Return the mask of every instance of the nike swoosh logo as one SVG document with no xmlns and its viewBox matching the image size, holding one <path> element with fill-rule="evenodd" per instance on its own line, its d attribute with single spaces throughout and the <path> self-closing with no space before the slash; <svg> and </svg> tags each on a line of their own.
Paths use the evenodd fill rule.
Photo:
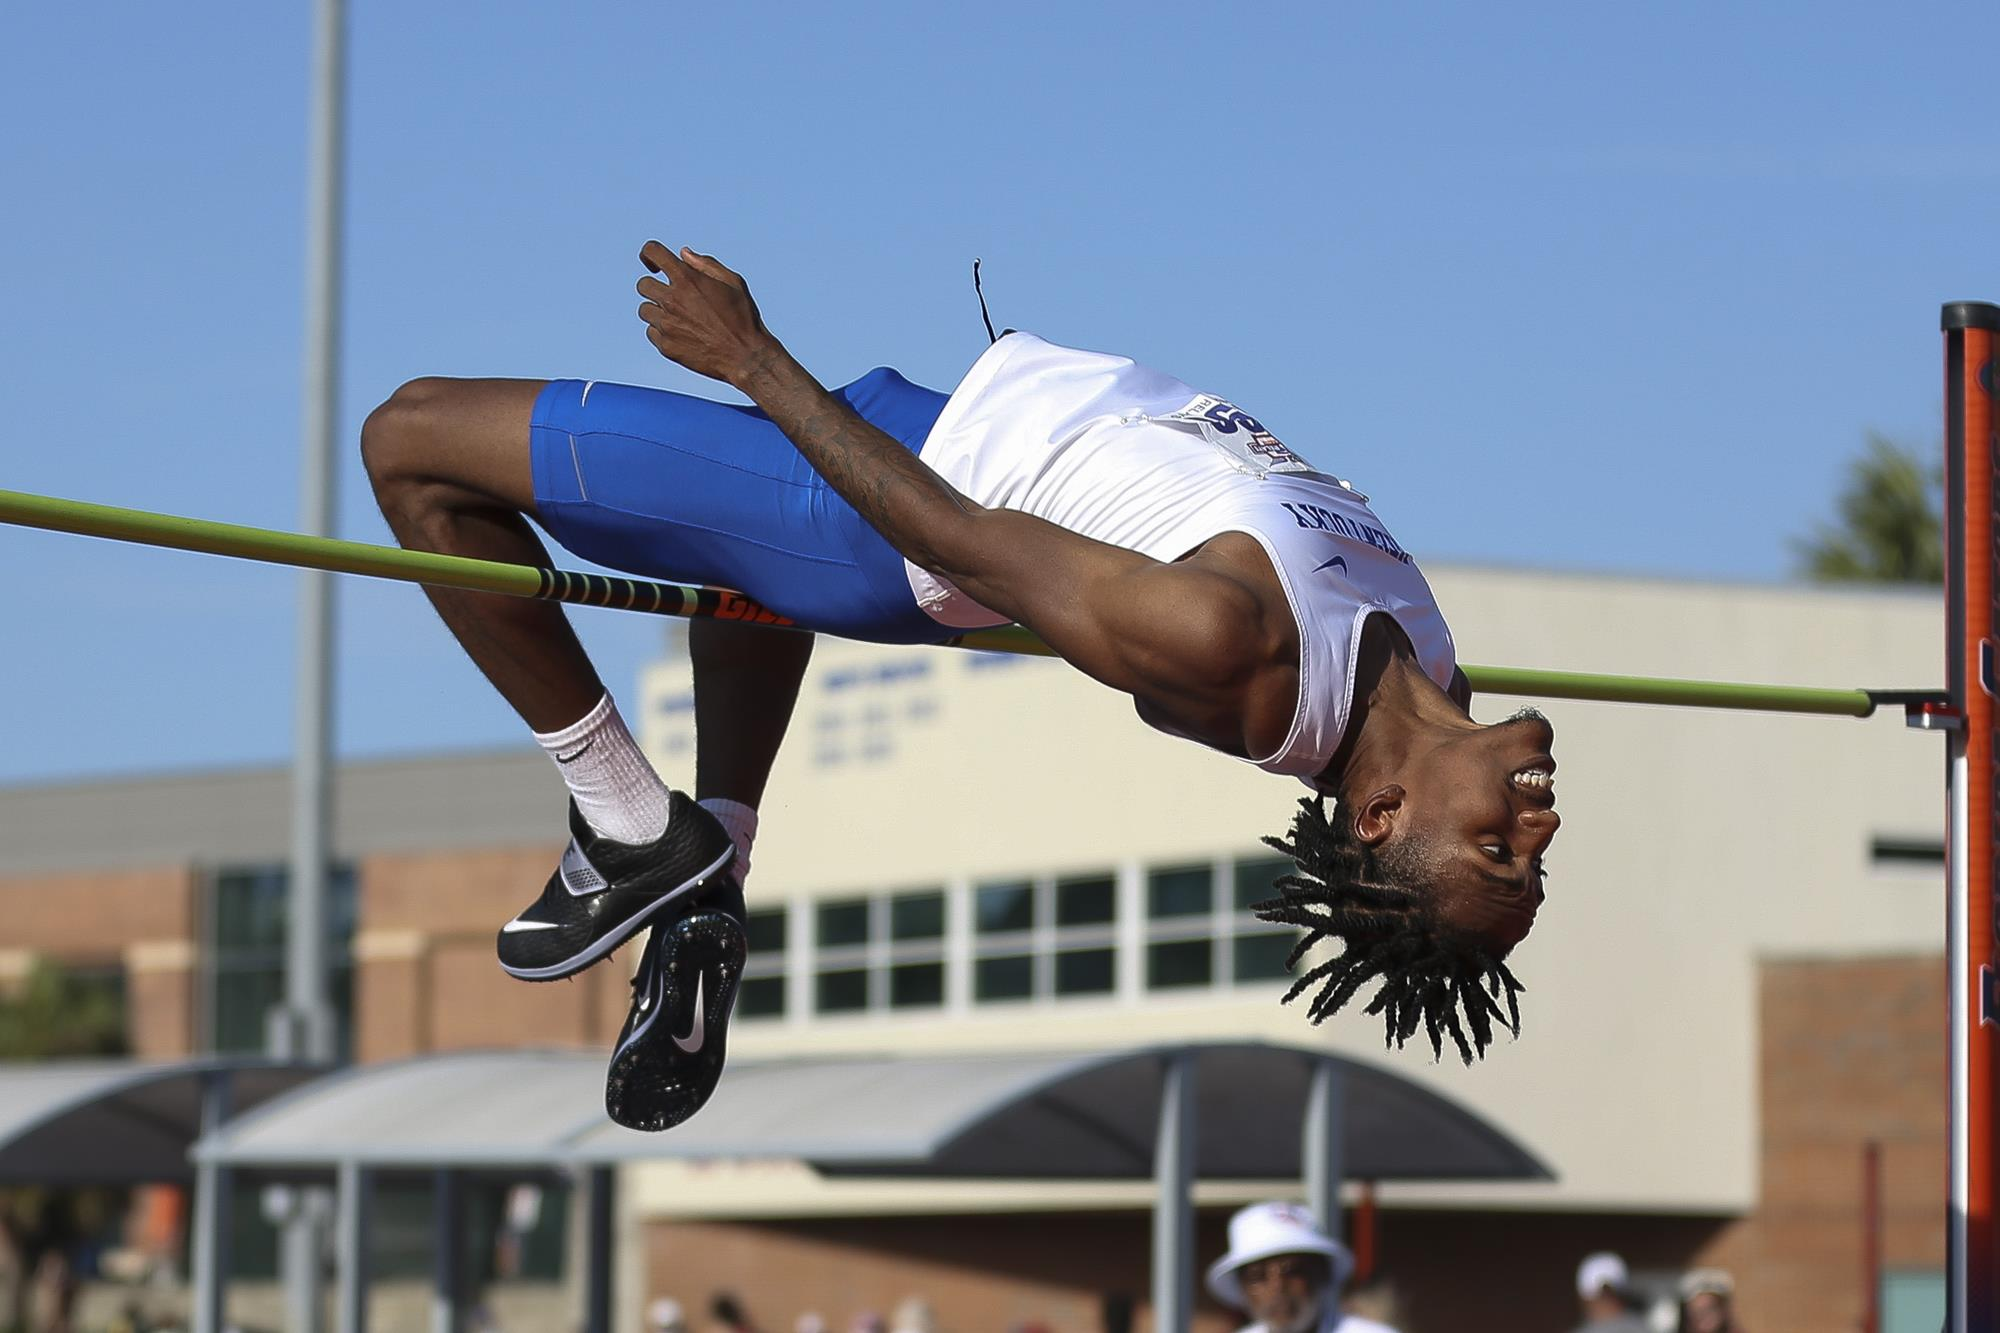
<svg viewBox="0 0 2000 1333">
<path fill-rule="evenodd" d="M 1348 573 L 1348 567 L 1344 557 L 1336 556 L 1315 567 L 1314 572 L 1319 572 L 1332 567 L 1337 566 L 1343 574 Z"/>
<path fill-rule="evenodd" d="M 706 977 L 698 973 L 692 1018 L 689 1033 L 685 1038 L 677 1035 L 672 1036 L 673 1043 L 683 1052 L 691 1055 L 700 1052 L 705 1039 L 703 1020 L 704 1008 L 703 988 Z"/>
<path fill-rule="evenodd" d="M 502 933 L 519 933 L 560 928 L 558 923 L 533 921 L 516 918 L 506 923 L 502 928 Z"/>
<path fill-rule="evenodd" d="M 593 737 L 572 753 L 566 756 L 558 754 L 553 757 L 558 764 L 567 764 L 582 756 L 594 745 L 595 738 Z"/>
</svg>

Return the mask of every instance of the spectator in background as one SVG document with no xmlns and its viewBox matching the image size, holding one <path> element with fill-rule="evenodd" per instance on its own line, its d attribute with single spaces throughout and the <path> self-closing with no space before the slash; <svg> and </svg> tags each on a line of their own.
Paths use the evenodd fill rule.
<svg viewBox="0 0 2000 1333">
<path fill-rule="evenodd" d="M 710 1314 L 716 1325 L 716 1333 L 757 1333 L 757 1329 L 748 1316 L 738 1298 L 730 1291 L 720 1290 L 712 1294 L 710 1302 Z"/>
<path fill-rule="evenodd" d="M 797 1316 L 794 1325 L 794 1333 L 827 1333 L 827 1323 L 823 1315 L 817 1311 L 806 1311 Z"/>
<path fill-rule="evenodd" d="M 540 1225 L 545 1195 L 539 1185 L 522 1183 L 508 1187 L 504 1199 L 502 1225 L 494 1239 L 494 1276 L 501 1280 L 511 1280 L 522 1276 L 528 1236 Z"/>
<path fill-rule="evenodd" d="M 1353 1259 L 1344 1246 L 1325 1233 L 1310 1210 L 1288 1203 L 1265 1203 L 1248 1206 L 1234 1215 L 1229 1224 L 1229 1252 L 1212 1266 L 1207 1276 L 1208 1289 L 1220 1301 L 1247 1314 L 1252 1321 L 1241 1333 L 1395 1333 L 1388 1326 L 1342 1312 L 1339 1292 L 1353 1268 Z"/>
<path fill-rule="evenodd" d="M 936 1322 L 934 1313 L 928 1302 L 921 1296 L 911 1295 L 900 1302 L 894 1310 L 889 1333 L 936 1333 Z"/>
<path fill-rule="evenodd" d="M 680 1302 L 670 1297 L 663 1296 L 656 1299 L 649 1305 L 647 1313 L 647 1326 L 649 1333 L 688 1333 L 684 1310 Z"/>
<path fill-rule="evenodd" d="M 1615 1253 L 1599 1252 L 1586 1256 L 1577 1269 L 1576 1286 L 1583 1318 L 1575 1333 L 1649 1333 L 1645 1325 L 1634 1312 L 1629 1290 L 1629 1274 L 1623 1259 Z"/>
<path fill-rule="evenodd" d="M 1679 1333 L 1743 1333 L 1733 1311 L 1733 1279 L 1727 1271 L 1712 1268 L 1692 1270 L 1684 1276 L 1680 1284 Z"/>
</svg>

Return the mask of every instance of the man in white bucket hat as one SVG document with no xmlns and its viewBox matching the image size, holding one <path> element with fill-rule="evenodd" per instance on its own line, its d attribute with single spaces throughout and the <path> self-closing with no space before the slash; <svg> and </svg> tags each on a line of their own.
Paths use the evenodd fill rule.
<svg viewBox="0 0 2000 1333">
<path fill-rule="evenodd" d="M 1324 1232 L 1310 1209 L 1291 1203 L 1259 1203 L 1241 1209 L 1229 1223 L 1229 1250 L 1207 1273 L 1207 1288 L 1218 1300 L 1247 1314 L 1252 1321 L 1241 1333 L 1396 1333 L 1385 1325 L 1340 1311 L 1339 1294 L 1355 1263 L 1347 1248 Z"/>
<path fill-rule="evenodd" d="M 1646 1325 L 1634 1311 L 1628 1270 L 1625 1262 L 1616 1252 L 1600 1251 L 1586 1256 L 1578 1266 L 1576 1287 L 1584 1321 L 1575 1333 L 1645 1333 Z"/>
</svg>

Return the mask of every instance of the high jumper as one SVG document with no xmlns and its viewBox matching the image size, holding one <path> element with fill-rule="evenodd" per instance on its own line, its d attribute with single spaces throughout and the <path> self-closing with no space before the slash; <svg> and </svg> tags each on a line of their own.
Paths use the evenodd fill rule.
<svg viewBox="0 0 2000 1333">
<path fill-rule="evenodd" d="M 1311 787 L 1280 847 L 1298 863 L 1266 915 L 1306 929 L 1294 961 L 1322 938 L 1344 947 L 1296 980 L 1318 1021 L 1372 981 L 1390 1040 L 1450 1038 L 1467 1062 L 1520 1020 L 1506 955 L 1528 933 L 1543 897 L 1543 855 L 1556 832 L 1551 725 L 1531 709 L 1493 726 L 1475 722 L 1449 630 L 1417 565 L 1354 486 L 1313 466 L 1235 404 L 1123 358 L 1079 351 L 1013 331 L 995 339 L 949 396 L 881 368 L 836 391 L 824 389 L 766 327 L 743 279 L 712 257 L 648 241 L 639 313 L 651 344 L 670 361 L 742 391 L 754 409 L 599 381 L 412 380 L 367 418 L 362 455 L 385 519 L 404 547 L 525 565 L 548 563 L 530 518 L 570 551 L 620 570 L 736 588 L 803 626 L 869 642 L 939 642 L 980 626 L 1019 622 L 1093 679 L 1129 695 L 1145 724 Z M 718 1079 L 743 950 L 743 884 L 763 793 L 796 699 L 812 641 L 708 619 L 690 627 L 698 746 L 693 799 L 667 787 L 641 753 L 559 606 L 431 586 L 427 592 L 458 641 L 554 758 L 572 794 L 571 843 L 545 888 L 497 937 L 502 967 L 530 981 L 569 977 L 652 925 L 607 1081 L 607 1108 L 622 1123 L 663 1129 L 699 1109 Z"/>
<path fill-rule="evenodd" d="M 1422 609 L 1373 606 L 1358 584 L 1353 610 L 1359 641 L 1350 638 L 1345 662 L 1351 688 L 1342 695 L 1348 711 L 1326 768 L 1299 774 L 1322 796 L 1366 798 L 1370 777 L 1380 777 L 1385 752 L 1361 736 L 1394 737 L 1398 681 L 1435 711 L 1405 719 L 1404 730 L 1416 737 L 1390 759 L 1400 759 L 1413 776 L 1423 756 L 1454 747 L 1462 750 L 1481 734 L 1466 718 L 1441 711 L 1421 681 L 1462 705 L 1467 693 L 1462 675 L 1483 692 L 1667 706 L 1868 718 L 1882 706 L 1899 706 L 1908 724 L 1947 739 L 1946 968 L 1950 974 L 1946 1327 L 1949 1333 L 1972 1333 L 2000 1326 L 2000 1228 L 1995 1225 L 1996 1198 L 2000 1198 L 2000 414 L 1994 412 L 2000 307 L 1984 302 L 1950 302 L 1943 307 L 1946 448 L 1946 681 L 1943 689 L 1852 689 L 1668 678 L 1466 664 L 1445 685 L 1420 653 L 1421 643 L 1406 627 L 1369 642 L 1379 623 L 1420 616 Z M 892 371 L 869 376 L 828 399 L 764 332 L 753 305 L 734 274 L 696 255 L 656 256 L 649 246 L 649 265 L 668 269 L 666 284 L 641 284 L 648 298 L 641 312 L 657 345 L 678 346 L 692 327 L 748 330 L 744 345 L 761 350 L 738 367 L 773 391 L 770 405 L 789 412 L 792 423 L 810 438 L 796 447 L 784 438 L 784 420 L 762 410 L 699 405 L 699 401 L 666 394 L 657 403 L 697 416 L 707 434 L 738 422 L 725 457 L 708 456 L 709 469 L 752 471 L 746 464 L 771 465 L 759 448 L 778 450 L 796 472 L 745 485 L 763 492 L 764 507 L 751 513 L 750 540 L 777 552 L 777 558 L 813 564 L 810 541 L 799 536 L 829 524 L 838 536 L 863 535 L 821 562 L 851 589 L 859 575 L 875 576 L 883 547 L 864 536 L 877 530 L 808 463 L 807 444 L 837 460 L 866 456 L 872 436 L 885 422 L 902 424 L 889 438 L 903 440 L 902 429 L 922 434 L 919 448 L 927 464 L 945 461 L 931 450 L 952 417 L 975 421 L 982 367 L 1034 345 L 1053 358 L 1076 357 L 1070 377 L 1052 360 L 1048 387 L 1074 396 L 1084 407 L 1115 403 L 1117 394 L 1088 394 L 1093 370 L 1110 375 L 1109 384 L 1128 374 L 1134 383 L 1187 387 L 1118 359 L 1064 351 L 1038 340 L 995 339 L 1006 351 L 991 349 L 949 399 L 902 382 Z M 697 790 L 752 794 L 752 786 L 736 780 L 746 770 L 740 752 L 720 752 L 714 713 L 722 711 L 721 737 L 762 739 L 774 753 L 792 693 L 758 695 L 754 686 L 771 677 L 783 678 L 777 664 L 804 657 L 804 637 L 765 626 L 793 627 L 790 620 L 726 588 L 701 588 L 255 528 L 0 489 L 0 522 L 140 544 L 418 583 L 472 594 L 471 605 L 494 600 L 491 595 L 717 620 L 768 638 L 769 654 L 757 651 L 759 640 L 698 627 L 698 650 L 708 665 L 702 710 L 711 715 L 705 738 L 710 742 L 698 753 Z M 681 832 L 692 843 L 704 837 L 729 874 L 706 878 L 671 898 L 657 888 L 592 891 L 591 876 L 598 874 L 580 846 L 564 859 L 570 863 L 573 898 L 610 904 L 619 892 L 641 917 L 650 905 L 667 929 L 650 940 L 636 978 L 634 1013 L 621 1038 L 607 1086 L 607 1107 L 626 1121 L 659 1128 L 698 1109 L 720 1070 L 721 1042 L 742 945 L 740 879 L 753 829 L 755 802 L 727 804 L 734 797 L 708 797 L 721 812 L 731 846 L 725 850 L 699 814 L 689 813 Z M 1277 919 L 1294 910 L 1312 920 L 1307 940 L 1336 936 L 1344 943 L 1339 967 L 1347 976 L 1325 975 L 1314 1005 L 1322 1014 L 1354 990 L 1347 982 L 1382 975 L 1385 985 L 1372 1006 L 1387 1014 L 1391 1041 L 1414 1035 L 1418 1023 L 1441 1051 L 1441 1035 L 1430 1019 L 1452 1034 L 1444 1001 L 1453 997 L 1442 983 L 1418 990 L 1411 984 L 1418 971 L 1404 961 L 1441 932 L 1435 920 L 1447 928 L 1476 936 L 1476 924 L 1453 923 L 1451 891 L 1434 881 L 1372 881 L 1362 887 L 1394 894 L 1397 909 L 1369 908 L 1338 860 L 1328 860 L 1314 850 L 1334 840 L 1366 851 L 1377 867 L 1396 856 L 1396 837 L 1366 838 L 1381 830 L 1379 820 L 1364 828 L 1337 804 L 1331 817 L 1309 797 L 1305 816 L 1282 845 L 1304 854 L 1299 873 L 1269 910 Z M 1119 411 L 1117 424 L 1126 429 L 1145 429 L 1149 447 L 1134 461 L 1143 470 L 1136 485 L 1153 485 L 1157 466 L 1176 466 L 1203 454 L 1168 450 L 1160 425 L 1197 436 L 1234 459 L 1229 471 L 1258 479 L 1254 491 L 1276 490 L 1305 479 L 1310 467 L 1288 472 L 1281 465 L 1298 456 L 1267 457 L 1275 443 L 1263 427 L 1220 400 L 1197 395 L 1184 401 L 1192 410 L 1198 397 L 1204 405 L 1197 412 L 1140 402 Z M 509 428 L 539 429 L 535 403 L 543 390 L 525 385 L 527 409 L 519 408 L 524 385 L 482 396 L 477 387 L 424 381 L 400 392 L 391 407 L 370 419 L 370 453 L 458 444 L 477 465 L 483 445 L 475 431 L 470 438 L 435 413 L 454 399 L 486 401 L 493 425 L 503 436 Z M 1033 488 L 986 493 L 980 473 L 940 478 L 912 464 L 883 471 L 861 501 L 881 501 L 899 513 L 908 496 L 878 493 L 901 486 L 921 496 L 940 488 L 957 512 L 942 520 L 944 535 L 1020 523 L 1024 532 L 1045 536 L 1032 526 L 992 512 L 1011 509 L 1050 521 L 1050 494 Z M 542 553 L 519 511 L 468 484 L 447 479 L 452 470 L 465 471 L 467 460 L 441 456 L 440 491 L 417 508 L 442 504 L 462 508 L 467 521 L 483 512 L 494 525 L 474 547 L 506 547 L 511 540 L 531 555 Z M 1075 583 L 1076 574 L 1148 572 L 1146 592 L 1152 592 L 1159 556 L 1132 562 L 1136 550 L 1141 557 L 1149 551 L 1136 542 L 1121 556 L 1100 550 L 1107 542 L 1079 521 L 1072 533 L 1103 560 L 1058 564 L 1049 571 L 1071 581 L 1072 596 L 1087 603 L 1090 587 Z M 1287 603 L 1298 617 L 1296 725 L 1312 700 L 1316 656 L 1307 615 L 1313 607 L 1289 596 L 1294 574 L 1282 551 L 1266 552 L 1271 574 L 1288 589 Z M 920 621 L 918 639 L 990 651 L 1049 653 L 1052 647 L 1019 625 L 946 634 Z M 1061 466 L 1080 444 L 1104 447 L 1091 437 L 1094 424 L 1080 407 L 1071 419 L 1042 419 L 1028 424 L 1071 433 L 1044 443 L 1030 477 L 1061 481 Z M 1019 592 L 1056 637 L 1055 651 L 1070 656 L 1076 608 L 1063 606 L 1059 592 L 1039 591 L 1030 579 Z M 1394 780 L 1406 790 L 1389 807 L 1388 833 L 1406 837 L 1420 833 L 1431 794 Z M 956 598 L 977 607 L 965 590 L 937 572 L 904 562 L 908 590 L 915 597 L 921 588 L 941 607 Z M 1394 543 L 1376 521 L 1368 529 L 1350 529 L 1311 512 L 1290 514 L 1303 528 L 1330 530 L 1384 552 Z M 1190 546 L 1188 560 L 1168 560 L 1229 581 L 1228 547 L 1212 538 Z M 587 478 L 585 457 L 596 459 L 608 446 L 588 433 L 575 438 L 557 428 L 581 497 Z M 682 271 L 683 296 L 710 307 L 692 319 L 654 297 L 670 290 L 676 267 Z M 1174 668 L 1172 655 L 1156 648 L 1142 662 L 1125 664 L 1144 683 Z M 507 461 L 484 465 L 518 481 L 520 446 L 500 443 Z M 695 437 L 655 444 L 635 438 L 630 448 L 670 457 Z M 1249 591 L 1236 599 L 1254 607 L 1263 569 L 1251 561 L 1234 572 L 1249 577 Z M 715 668 L 736 658 L 752 673 L 746 690 Z M 1263 733 L 1251 734 L 1247 709 L 1241 756 L 1256 756 Z M 671 1047 L 652 1028 L 670 1009 L 688 1029 L 663 1028 Z M 1323 557 L 1329 568 L 1351 576 L 1354 559 L 1347 553 Z M 585 816 L 583 837 L 601 848 L 608 836 Z M 442 429 L 432 441 L 406 437 L 398 445 L 396 435 L 417 428 Z M 1474 1038 L 1482 1021 L 1489 1028 L 1499 1006 L 1482 1004 L 1484 1019 L 1471 1017 Z M 907 393 L 917 406 L 899 418 L 890 400 Z M 563 929 L 559 921 L 507 932 L 524 935 Z M 421 478 L 386 479 L 388 491 L 422 485 Z M 907 607 L 899 595 L 874 611 L 884 617 Z M 599 732 L 590 747 L 622 737 L 622 727 Z M 1248 458 L 1228 427 L 1250 432 Z M 1228 751 L 1228 735 L 1192 737 Z M 528 468 L 547 441 L 531 434 Z M 1320 478 L 1350 494 L 1363 510 L 1368 502 L 1333 478 Z M 754 707 L 732 716 L 726 703 L 747 699 Z M 596 932 L 606 951 L 617 942 L 615 930 Z M 1012 567 L 1005 552 L 994 576 L 997 585 Z M 579 412 L 591 395 L 590 385 L 574 390 Z M 697 1014 L 706 987 L 718 1008 Z M 765 590 L 786 601 L 789 589 L 776 583 Z M 533 907 L 519 919 L 532 924 L 540 919 Z M 1165 709 L 1151 713 L 1157 724 L 1173 716 Z M 483 651 L 497 653 L 508 645 L 489 641 Z M 510 669 L 528 670 L 531 683 L 533 658 Z M 1131 690 L 1147 714 L 1148 697 Z M 1004 591 L 982 593 L 1004 601 Z M 843 415 L 858 412 L 860 426 Z M 669 825 L 675 801 L 667 797 Z M 1496 976 L 1512 992 L 1503 972 Z"/>
</svg>

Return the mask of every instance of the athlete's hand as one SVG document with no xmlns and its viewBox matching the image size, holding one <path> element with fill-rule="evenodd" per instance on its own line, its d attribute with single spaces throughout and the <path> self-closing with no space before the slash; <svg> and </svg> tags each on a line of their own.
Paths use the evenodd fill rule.
<svg viewBox="0 0 2000 1333">
<path fill-rule="evenodd" d="M 663 356 L 695 372 L 737 386 L 774 343 L 742 278 L 712 257 L 684 248 L 677 253 L 653 239 L 641 248 L 640 259 L 652 275 L 639 280 L 637 290 L 644 299 L 637 312 L 647 327 L 647 338 Z"/>
</svg>

